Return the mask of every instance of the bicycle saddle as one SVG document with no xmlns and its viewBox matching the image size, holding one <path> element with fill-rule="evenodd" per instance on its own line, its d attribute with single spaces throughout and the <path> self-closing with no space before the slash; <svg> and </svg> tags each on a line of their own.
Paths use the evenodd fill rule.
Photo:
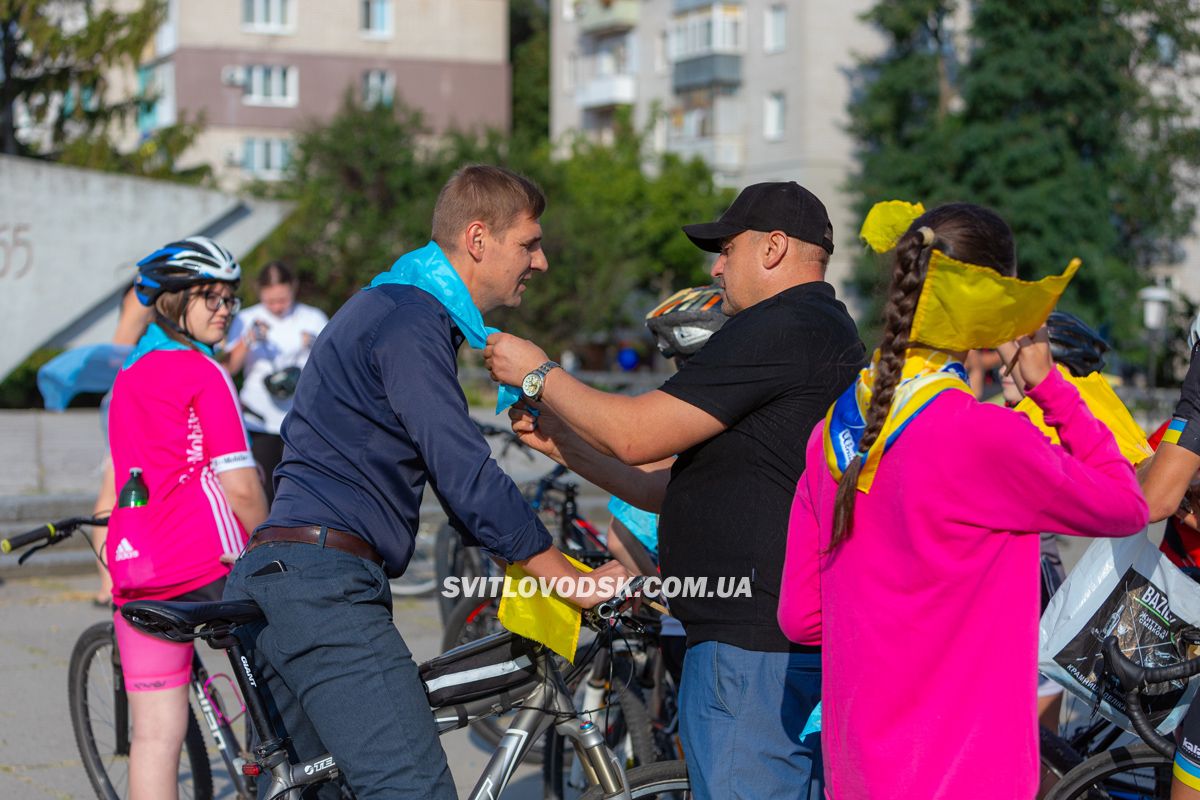
<svg viewBox="0 0 1200 800">
<path fill-rule="evenodd" d="M 185 602 L 159 601 L 132 601 L 121 607 L 121 613 L 134 627 L 156 637 L 180 643 L 189 642 L 206 634 L 204 628 L 219 625 L 234 626 L 264 619 L 263 613 L 256 603 L 249 601 Z"/>
</svg>

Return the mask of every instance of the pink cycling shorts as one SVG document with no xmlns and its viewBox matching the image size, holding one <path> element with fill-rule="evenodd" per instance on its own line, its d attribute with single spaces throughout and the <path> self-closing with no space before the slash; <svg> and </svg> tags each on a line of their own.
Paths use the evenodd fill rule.
<svg viewBox="0 0 1200 800">
<path fill-rule="evenodd" d="M 127 691 L 153 691 L 174 688 L 185 684 L 189 681 L 194 647 L 191 643 L 178 643 L 162 640 L 137 630 L 118 611 L 114 615 L 114 627 Z"/>
</svg>

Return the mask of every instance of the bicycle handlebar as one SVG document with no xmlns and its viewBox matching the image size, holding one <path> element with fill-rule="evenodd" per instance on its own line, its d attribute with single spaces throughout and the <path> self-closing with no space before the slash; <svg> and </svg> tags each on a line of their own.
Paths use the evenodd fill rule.
<svg viewBox="0 0 1200 800">
<path fill-rule="evenodd" d="M 1200 673 L 1200 657 L 1175 664 L 1161 667 L 1143 667 L 1130 660 L 1120 649 L 1116 637 L 1110 636 L 1104 640 L 1102 648 L 1106 662 L 1111 668 L 1125 694 L 1127 715 L 1137 734 L 1148 744 L 1167 759 L 1174 759 L 1176 745 L 1172 740 L 1158 732 L 1141 704 L 1141 691 L 1146 685 L 1187 679 Z"/>
<path fill-rule="evenodd" d="M 594 607 L 593 611 L 601 620 L 609 620 L 618 615 L 622 606 L 637 593 L 645 582 L 647 576 L 636 576 L 629 580 L 618 594 Z"/>
<path fill-rule="evenodd" d="M 51 523 L 45 524 L 33 530 L 0 540 L 0 553 L 8 554 L 14 551 L 42 541 L 48 544 L 67 538 L 82 525 L 107 525 L 108 518 L 74 517 Z"/>
</svg>

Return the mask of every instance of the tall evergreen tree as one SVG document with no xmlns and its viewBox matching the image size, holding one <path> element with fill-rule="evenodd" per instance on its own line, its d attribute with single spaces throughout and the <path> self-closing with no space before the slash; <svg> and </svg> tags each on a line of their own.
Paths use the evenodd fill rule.
<svg viewBox="0 0 1200 800">
<path fill-rule="evenodd" d="M 17 139 L 17 109 L 22 109 L 34 125 L 45 132 L 47 151 L 57 152 L 69 138 L 102 132 L 113 118 L 133 113 L 142 98 L 115 99 L 108 96 L 108 78 L 115 67 L 134 67 L 165 16 L 165 4 L 160 0 L 145 0 L 135 9 L 124 13 L 91 0 L 0 0 L 0 154 L 28 154 L 29 147 Z"/>
<path fill-rule="evenodd" d="M 885 56 L 862 64 L 864 88 L 851 109 L 852 126 L 861 146 L 860 170 L 851 182 L 863 212 L 876 200 L 895 197 L 933 204 L 961 198 L 991 206 L 1005 216 L 1016 232 L 1022 277 L 1034 278 L 1060 270 L 1071 256 L 1083 256 L 1085 265 L 1062 304 L 1108 331 L 1118 345 L 1137 344 L 1137 289 L 1148 282 L 1147 268 L 1177 258 L 1179 240 L 1189 229 L 1195 210 L 1191 197 L 1200 151 L 1185 66 L 1200 50 L 1195 15 L 1188 0 L 1113 0 L 1099 4 L 1082 0 L 980 0 L 970 5 L 970 29 L 956 34 L 948 24 L 959 17 L 955 2 L 901 0 L 881 3 L 867 18 L 886 33 L 891 44 Z M 857 275 L 860 289 L 876 285 L 879 260 L 863 258 Z"/>
</svg>

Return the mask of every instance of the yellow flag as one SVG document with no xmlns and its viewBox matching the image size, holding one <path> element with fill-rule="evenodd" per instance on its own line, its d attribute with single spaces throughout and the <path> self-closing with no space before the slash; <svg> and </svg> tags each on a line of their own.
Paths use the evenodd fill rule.
<svg viewBox="0 0 1200 800">
<path fill-rule="evenodd" d="M 878 202 L 870 209 L 860 230 L 860 236 L 875 252 L 883 253 L 894 248 L 897 242 L 919 216 L 925 213 L 925 209 L 920 202 L 914 204 L 898 200 Z"/>
<path fill-rule="evenodd" d="M 529 597 L 521 596 L 522 579 L 527 577 L 526 586 L 536 579 L 529 575 L 518 565 L 510 564 L 506 571 L 503 593 L 498 610 L 499 621 L 510 632 L 538 642 L 573 663 L 578 645 L 580 630 L 580 608 L 556 595 L 542 595 L 540 588 Z M 591 568 L 564 554 L 570 563 L 583 572 L 590 572 Z"/>
<path fill-rule="evenodd" d="M 1043 325 L 1080 265 L 1079 259 L 1073 259 L 1062 274 L 1032 282 L 1004 276 L 992 269 L 955 260 L 936 249 L 931 252 L 929 267 L 913 318 L 909 341 L 934 348 L 952 351 L 994 347 L 1032 333 Z"/>
<path fill-rule="evenodd" d="M 1144 434 L 1102 374 L 1095 372 L 1082 378 L 1073 377 L 1063 365 L 1055 365 L 1065 379 L 1077 387 L 1083 400 L 1093 415 L 1111 431 L 1122 454 L 1135 466 L 1153 453 Z M 1045 423 L 1043 411 L 1027 396 L 1014 409 L 1025 413 L 1035 426 L 1044 432 L 1054 444 L 1060 444 L 1060 439 L 1055 429 Z"/>
</svg>

